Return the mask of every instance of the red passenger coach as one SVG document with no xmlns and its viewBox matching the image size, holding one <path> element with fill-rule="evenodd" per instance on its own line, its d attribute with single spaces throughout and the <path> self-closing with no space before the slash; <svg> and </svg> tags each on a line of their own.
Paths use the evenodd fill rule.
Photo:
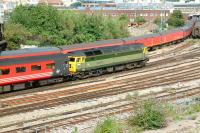
<svg viewBox="0 0 200 133">
<path fill-rule="evenodd" d="M 151 47 L 159 45 L 162 43 L 160 34 L 149 34 L 147 35 L 146 35 L 135 37 L 124 38 L 123 40 L 125 41 L 125 44 L 129 44 L 140 43 L 144 44 L 146 47 Z"/>
<path fill-rule="evenodd" d="M 184 32 L 184 38 L 185 38 L 189 37 L 192 33 L 194 25 L 195 25 L 196 19 L 194 19 L 190 21 L 185 25 L 181 28 Z"/>
<path fill-rule="evenodd" d="M 162 40 L 162 44 L 170 43 L 171 42 L 178 41 L 182 39 L 183 39 L 183 32 L 184 34 L 183 30 L 177 29 L 173 30 L 172 30 L 161 33 Z"/>
<path fill-rule="evenodd" d="M 143 44 L 150 49 L 153 49 L 155 47 L 160 46 L 164 44 L 175 43 L 183 40 L 187 38 L 192 34 L 192 30 L 196 21 L 195 19 L 192 20 L 187 22 L 183 27 L 166 31 L 160 32 L 162 33 L 152 34 L 145 35 L 134 37 L 132 37 L 121 39 L 125 41 L 125 44 L 144 43 Z"/>
<path fill-rule="evenodd" d="M 5 85 L 19 83 L 28 81 L 32 81 L 49 78 L 53 75 L 53 71 L 52 68 L 56 66 L 55 65 L 54 61 L 45 61 L 43 62 L 39 62 L 24 64 L 15 64 L 10 66 L 6 66 L 0 67 L 1 74 L 0 81 L 0 85 Z"/>
<path fill-rule="evenodd" d="M 64 73 L 68 73 L 67 68 L 63 68 L 63 64 L 67 59 L 67 57 L 66 59 L 62 53 L 61 55 L 60 49 L 56 48 L 36 48 L 34 49 L 27 49 L 12 51 L 5 51 L 1 52 L 0 59 L 0 93 L 3 92 L 25 88 L 25 86 L 30 87 L 37 83 L 39 83 L 35 81 L 40 81 L 46 79 L 63 75 L 64 71 L 67 71 Z"/>
</svg>

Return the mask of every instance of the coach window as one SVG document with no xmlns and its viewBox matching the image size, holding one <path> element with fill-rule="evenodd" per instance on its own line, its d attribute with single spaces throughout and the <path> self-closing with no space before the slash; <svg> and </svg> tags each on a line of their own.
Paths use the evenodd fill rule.
<svg viewBox="0 0 200 133">
<path fill-rule="evenodd" d="M 48 63 L 50 64 L 46 64 L 46 69 L 54 69 L 55 67 L 55 63 Z"/>
<path fill-rule="evenodd" d="M 10 69 L 6 68 L 7 69 L 0 69 L 0 75 L 8 75 L 10 73 Z"/>
<path fill-rule="evenodd" d="M 32 71 L 41 70 L 41 65 L 32 65 L 31 68 Z"/>
<path fill-rule="evenodd" d="M 50 64 L 46 64 L 46 69 L 54 69 L 55 67 L 55 63 L 48 63 Z"/>
<path fill-rule="evenodd" d="M 26 67 L 16 67 L 16 73 L 26 72 Z"/>
</svg>

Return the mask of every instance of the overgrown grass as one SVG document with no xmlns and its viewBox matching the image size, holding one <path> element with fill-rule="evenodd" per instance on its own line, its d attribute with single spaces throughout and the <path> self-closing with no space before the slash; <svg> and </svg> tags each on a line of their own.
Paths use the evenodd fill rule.
<svg viewBox="0 0 200 133">
<path fill-rule="evenodd" d="M 200 112 L 200 104 L 199 97 L 196 101 L 195 99 L 190 103 L 183 105 L 178 105 L 171 103 L 167 103 L 159 102 L 153 99 L 152 97 L 147 100 L 143 101 L 137 94 L 133 95 L 128 94 L 126 98 L 128 99 L 126 100 L 133 100 L 134 110 L 133 115 L 129 117 L 129 119 L 124 121 L 120 121 L 120 123 L 113 118 L 106 118 L 103 122 L 99 123 L 98 124 L 93 133 L 140 133 L 145 129 L 156 129 L 164 127 L 166 124 L 166 118 L 169 118 L 169 121 L 172 117 L 172 120 L 181 120 L 185 118 L 192 119 L 190 120 L 194 120 L 198 117 L 196 113 Z"/>
<path fill-rule="evenodd" d="M 98 124 L 94 131 L 94 133 L 123 133 L 123 130 L 121 125 L 113 118 L 106 118 L 103 122 L 99 123 Z"/>
<path fill-rule="evenodd" d="M 79 128 L 75 127 L 72 132 L 73 133 L 78 133 L 78 129 Z"/>
<path fill-rule="evenodd" d="M 129 119 L 129 124 L 133 126 L 138 126 L 143 128 L 144 129 L 155 129 L 162 128 L 165 124 L 165 116 L 163 111 L 154 100 L 147 100 L 149 101 L 140 102 L 142 103 L 137 106 L 139 107 L 135 107 L 134 115 L 132 115 Z"/>
<path fill-rule="evenodd" d="M 165 106 L 163 103 L 163 110 L 165 110 L 165 114 L 167 117 L 171 117 L 174 120 L 181 120 L 188 116 L 190 116 L 190 119 L 196 119 L 197 116 L 195 114 L 200 112 L 200 102 L 198 101 L 195 102 L 195 99 L 194 101 L 186 105 L 182 104 L 184 105 L 169 104 L 165 104 Z"/>
<path fill-rule="evenodd" d="M 139 126 L 128 126 L 126 129 L 128 129 L 128 132 L 127 133 L 142 133 L 144 131 L 143 128 L 140 127 Z M 126 132 L 125 133 L 126 133 Z"/>
<path fill-rule="evenodd" d="M 199 102 L 194 104 L 193 104 L 189 106 L 185 114 L 188 115 L 193 114 L 199 112 L 200 112 L 200 103 Z"/>
</svg>

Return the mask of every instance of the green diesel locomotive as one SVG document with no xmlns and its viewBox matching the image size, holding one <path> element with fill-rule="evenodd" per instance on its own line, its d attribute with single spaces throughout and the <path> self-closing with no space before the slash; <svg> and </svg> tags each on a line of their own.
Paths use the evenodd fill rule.
<svg viewBox="0 0 200 133">
<path fill-rule="evenodd" d="M 132 45 L 119 45 L 100 48 L 78 51 L 73 52 L 68 55 L 69 61 L 69 72 L 75 77 L 80 78 L 84 78 L 92 76 L 97 76 L 105 73 L 109 73 L 126 69 L 131 69 L 137 67 L 141 67 L 145 66 L 146 62 L 148 61 L 147 52 L 147 48 L 142 44 L 134 44 Z"/>
</svg>

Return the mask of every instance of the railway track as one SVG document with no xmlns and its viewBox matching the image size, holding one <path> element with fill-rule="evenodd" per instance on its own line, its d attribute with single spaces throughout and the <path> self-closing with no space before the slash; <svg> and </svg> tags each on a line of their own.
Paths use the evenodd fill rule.
<svg viewBox="0 0 200 133">
<path fill-rule="evenodd" d="M 150 53 L 151 58 L 156 58 L 161 56 L 165 56 L 169 54 L 175 53 L 182 52 L 186 49 L 190 48 L 193 44 L 195 42 L 197 42 L 197 40 L 189 40 L 191 39 L 187 40 L 186 41 L 181 43 L 181 45 L 179 44 L 175 44 L 177 45 L 173 44 L 164 46 L 166 45 L 163 45 L 163 47 L 161 47 L 163 51 L 166 47 L 167 47 L 171 46 L 170 50 L 164 52 L 158 53 L 159 50 L 158 50 L 151 52 Z"/>
<path fill-rule="evenodd" d="M 80 110 L 75 110 L 73 111 L 74 115 L 68 115 L 64 113 L 55 115 L 53 116 L 48 116 L 50 117 L 54 117 L 56 118 L 50 120 L 50 119 L 45 118 L 28 121 L 25 122 L 29 124 L 24 124 L 24 122 L 20 123 L 17 124 L 17 126 L 14 124 L 8 125 L 0 128 L 3 129 L 0 133 L 7 133 L 21 131 L 25 132 L 26 131 L 30 131 L 30 129 L 36 129 L 36 127 L 44 127 L 44 125 L 48 125 L 48 128 L 45 130 L 49 130 L 53 128 L 51 127 L 57 127 L 72 126 L 75 124 L 81 123 L 87 121 L 101 117 L 104 117 L 110 115 L 116 114 L 120 114 L 126 112 L 130 112 L 134 110 L 134 109 L 133 105 L 135 101 L 130 100 L 124 99 L 118 100 L 103 104 L 89 107 L 81 110 L 83 112 L 80 112 Z M 168 92 L 167 90 L 159 92 L 152 94 L 153 93 L 140 96 L 140 100 L 147 100 L 152 95 L 158 100 L 165 101 L 173 101 L 191 97 L 194 96 L 200 96 L 200 89 L 198 86 L 197 88 L 185 89 L 179 89 L 175 91 L 171 92 Z M 41 131 L 39 132 L 44 131 L 44 128 L 43 128 L 39 130 Z M 74 114 L 78 112 L 80 113 L 76 114 Z"/>
<path fill-rule="evenodd" d="M 128 92 L 135 92 L 149 89 L 150 88 L 158 86 L 163 86 L 173 84 L 179 82 L 184 82 L 193 80 L 200 79 L 200 56 L 199 49 L 195 49 L 188 52 L 161 60 L 159 60 L 149 63 L 145 69 L 137 69 L 133 71 L 121 72 L 117 74 L 109 74 L 112 78 L 107 79 L 107 75 L 101 76 L 100 78 L 98 77 L 76 82 L 75 84 L 70 83 L 70 81 L 68 85 L 65 83 L 58 85 L 44 87 L 44 90 L 37 92 L 39 91 L 28 90 L 24 93 L 18 92 L 11 94 L 7 94 L 0 97 L 0 101 L 2 105 L 0 109 L 0 117 L 3 117 L 7 115 L 14 114 L 31 111 L 38 109 L 42 109 L 75 102 L 96 98 L 112 96 L 122 94 Z M 0 128 L 5 130 L 0 131 L 0 133 L 8 132 L 12 133 L 16 131 L 25 131 L 33 128 L 38 127 L 45 125 L 52 125 L 56 127 L 71 125 L 90 120 L 98 117 L 102 117 L 107 115 L 112 114 L 123 112 L 128 112 L 133 109 L 132 103 L 126 103 L 126 100 L 120 105 L 113 106 L 109 108 L 109 106 L 113 105 L 118 102 L 123 102 L 120 100 L 81 109 L 69 111 L 70 112 L 55 115 L 47 117 L 57 117 L 57 119 L 52 121 L 44 121 L 48 118 L 40 119 L 44 122 L 37 123 L 35 119 L 36 124 L 33 124 L 34 120 L 19 122 L 4 126 L 0 126 Z M 184 98 L 186 96 L 188 97 L 200 94 L 198 87 L 193 89 L 189 89 L 174 93 L 168 93 L 164 90 L 156 93 L 156 98 L 161 99 L 172 100 Z M 83 114 L 72 116 L 76 113 L 82 111 Z M 95 108 L 96 112 L 97 113 L 93 112 L 86 112 Z M 46 91 L 54 87 L 58 87 L 58 89 Z M 68 118 L 60 118 L 59 115 L 64 115 Z M 104 105 L 105 109 L 97 110 Z M 82 83 L 89 84 L 86 86 L 81 86 Z M 17 98 L 16 94 L 23 94 L 18 97 Z M 32 125 L 25 124 L 23 123 L 32 123 Z M 97 112 L 103 112 L 107 113 L 99 113 L 99 115 Z M 188 95 L 181 95 L 186 93 Z M 180 61 L 184 59 L 186 61 Z M 64 87 L 68 86 L 68 88 Z M 95 82 L 97 83 L 90 83 Z M 146 97 L 147 95 L 143 96 Z"/>
</svg>

